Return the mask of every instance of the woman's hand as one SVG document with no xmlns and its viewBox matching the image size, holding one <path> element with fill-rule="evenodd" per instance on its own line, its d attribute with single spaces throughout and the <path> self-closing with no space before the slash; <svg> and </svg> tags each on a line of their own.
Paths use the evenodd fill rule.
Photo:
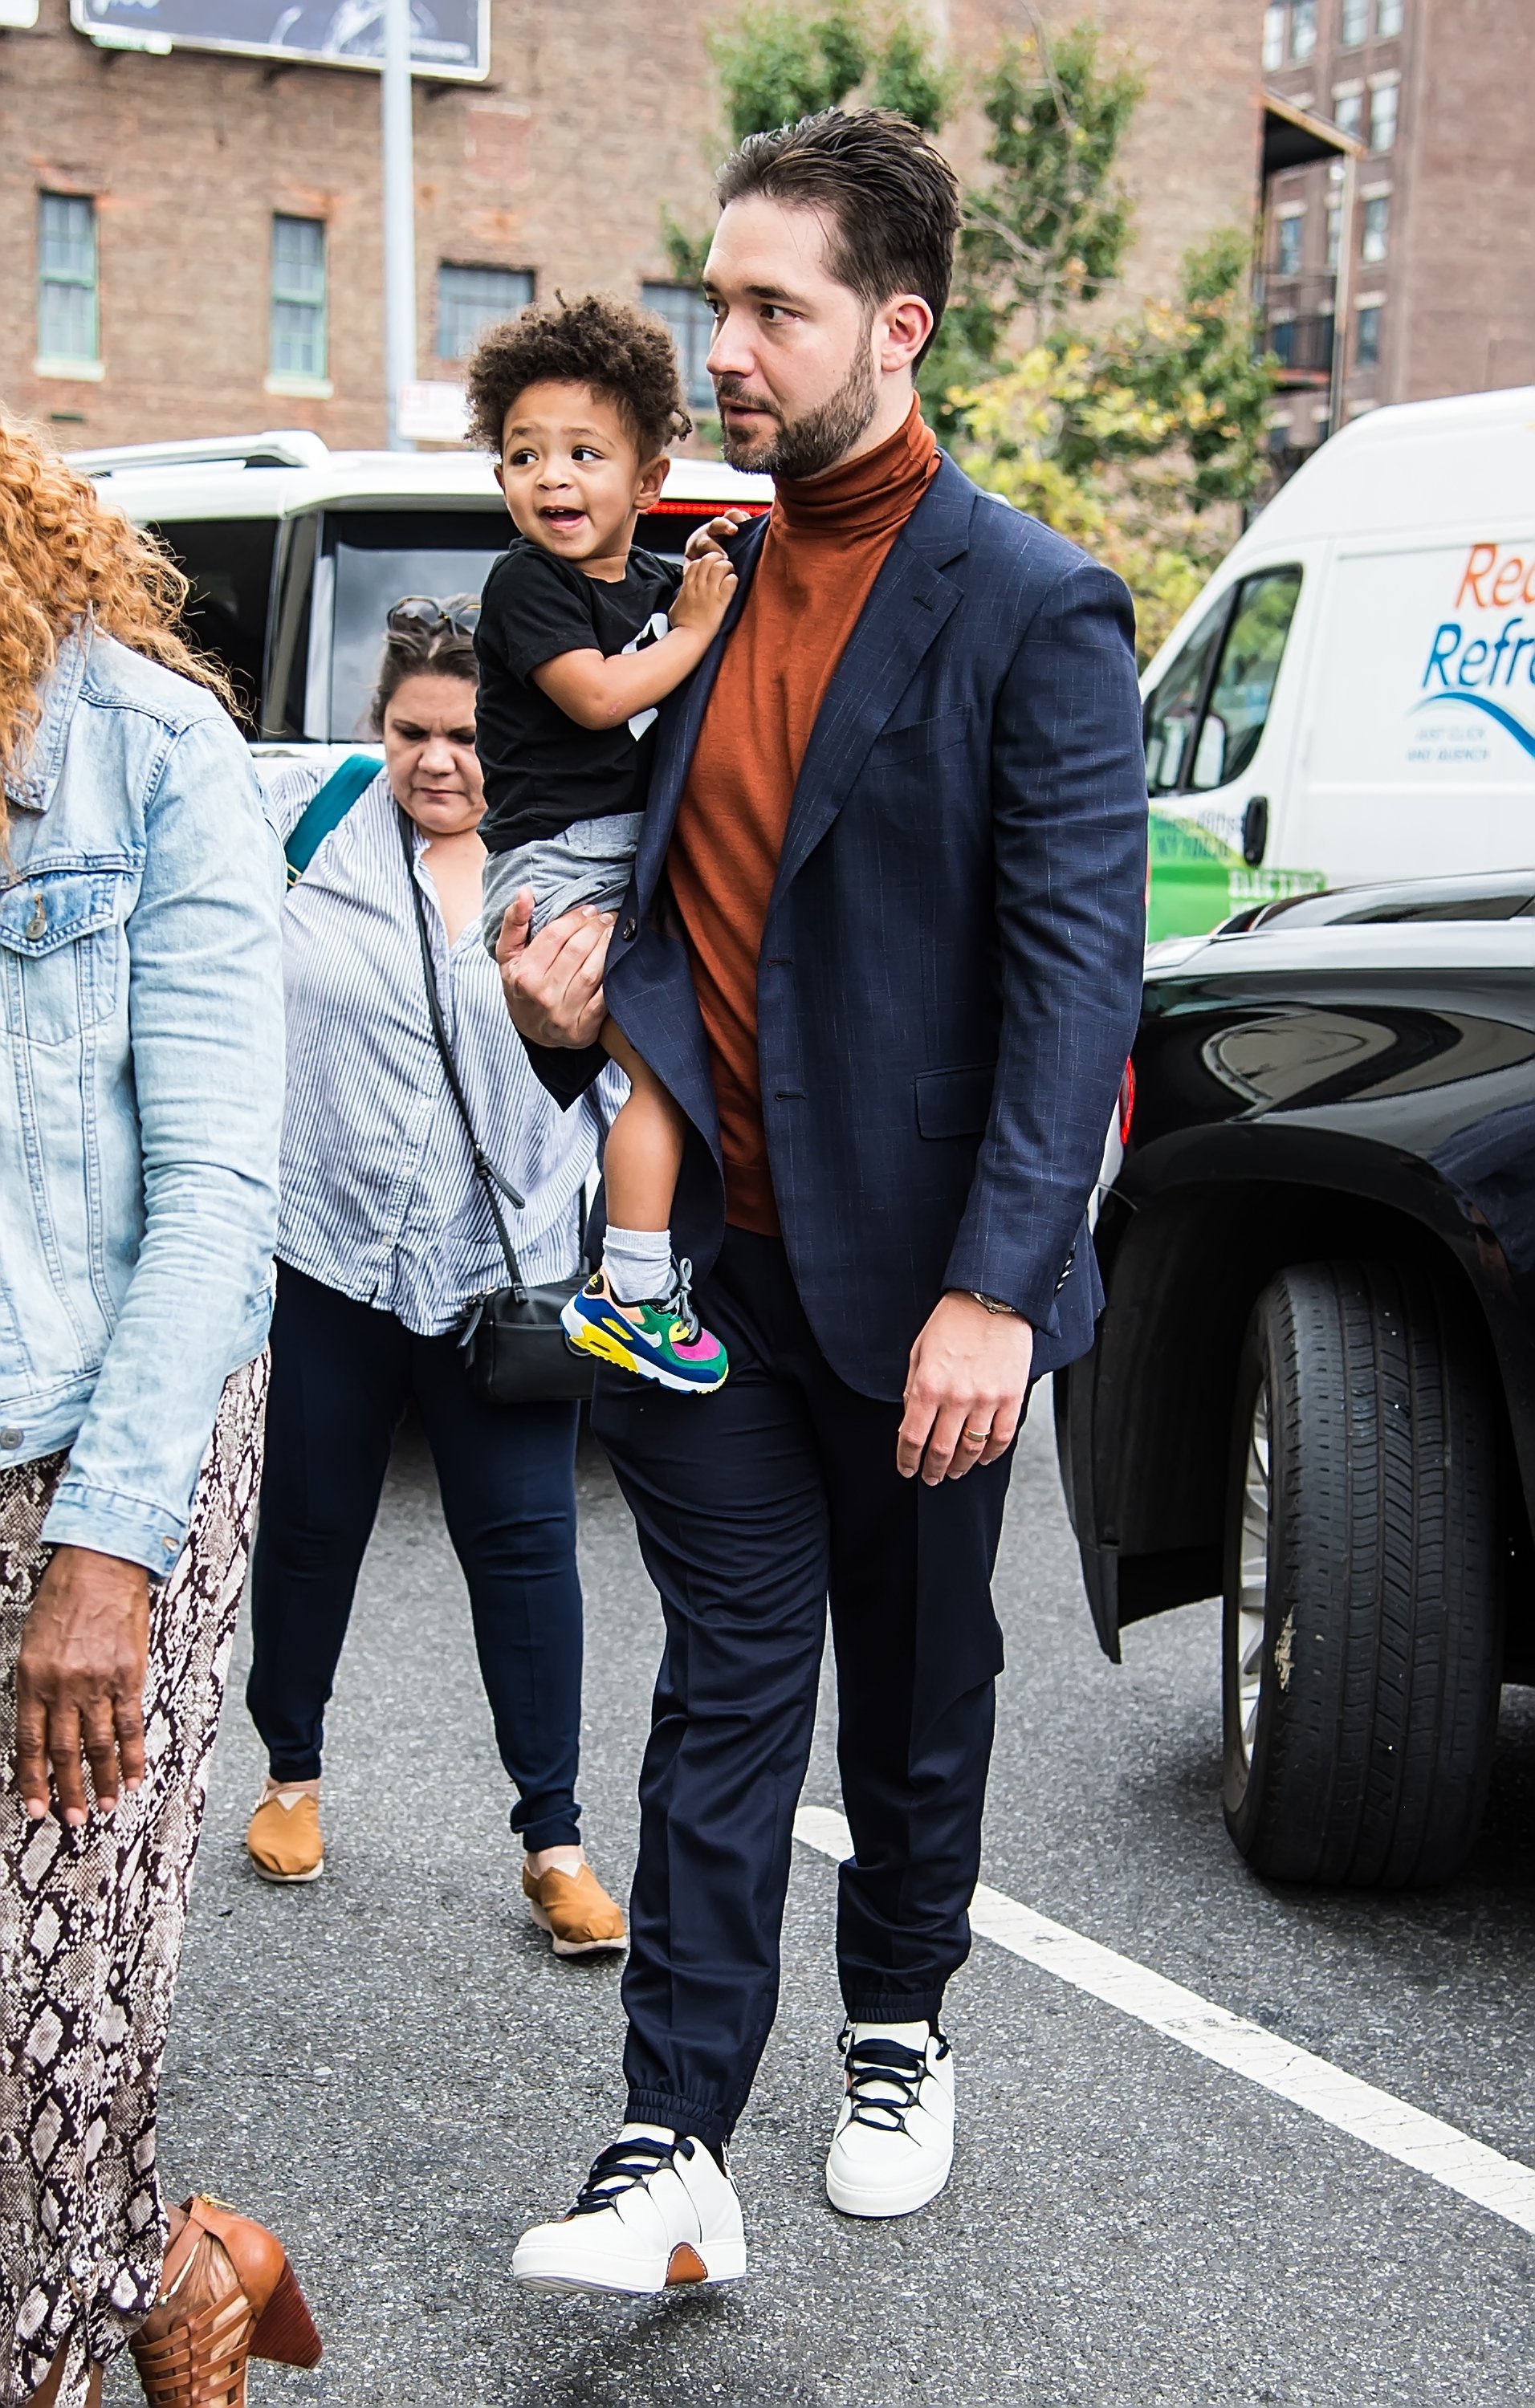
<svg viewBox="0 0 1535 2408">
<path fill-rule="evenodd" d="M 144 1775 L 143 1691 L 147 1663 L 149 1622 L 148 1574 L 140 1565 L 66 1544 L 56 1549 L 38 1587 L 22 1633 L 17 1673 L 16 1780 L 28 1815 L 37 1820 L 50 1813 L 50 1763 L 62 1820 L 72 1828 L 84 1825 L 88 1809 L 82 1765 L 89 1764 L 96 1808 L 108 1814 L 116 1805 L 121 1784 L 133 1792 Z"/>
</svg>

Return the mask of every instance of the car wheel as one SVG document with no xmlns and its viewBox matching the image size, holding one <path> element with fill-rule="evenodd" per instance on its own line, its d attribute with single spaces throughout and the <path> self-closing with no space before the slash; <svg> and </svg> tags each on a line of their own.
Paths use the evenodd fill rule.
<svg viewBox="0 0 1535 2408">
<path fill-rule="evenodd" d="M 1322 1263 L 1286 1268 L 1262 1293 L 1249 1326 L 1238 1384 L 1227 1500 L 1223 1638 L 1226 1819 L 1235 1843 L 1255 1870 L 1272 1880 L 1397 1886 L 1429 1885 L 1453 1875 L 1472 1843 L 1485 1802 L 1497 1718 L 1501 1642 L 1494 1496 L 1496 1437 L 1484 1381 L 1448 1308 L 1427 1284 L 1376 1264 Z"/>
</svg>

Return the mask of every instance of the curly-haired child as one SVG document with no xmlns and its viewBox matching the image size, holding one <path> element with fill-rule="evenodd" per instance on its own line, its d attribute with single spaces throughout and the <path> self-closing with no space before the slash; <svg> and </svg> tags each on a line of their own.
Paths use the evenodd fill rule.
<svg viewBox="0 0 1535 2408">
<path fill-rule="evenodd" d="M 488 577 L 475 642 L 481 670 L 476 729 L 486 795 L 483 938 L 493 953 L 507 906 L 524 889 L 534 894 L 533 929 L 581 905 L 616 911 L 628 883 L 640 826 L 656 707 L 698 664 L 723 621 L 737 578 L 717 548 L 678 567 L 632 545 L 638 516 L 657 500 L 667 471 L 666 446 L 690 433 L 671 337 L 661 320 L 599 294 L 527 311 L 484 337 L 468 366 L 472 433 L 496 455 L 495 472 L 517 534 Z M 607 1225 L 601 1269 L 569 1300 L 561 1318 L 573 1347 L 673 1389 L 705 1394 L 721 1386 L 728 1368 L 725 1349 L 696 1322 L 689 1297 L 690 1266 L 673 1257 L 669 1225 L 686 1125 L 669 1093 L 610 1018 L 601 1041 L 632 1082 L 604 1149 Z"/>
</svg>

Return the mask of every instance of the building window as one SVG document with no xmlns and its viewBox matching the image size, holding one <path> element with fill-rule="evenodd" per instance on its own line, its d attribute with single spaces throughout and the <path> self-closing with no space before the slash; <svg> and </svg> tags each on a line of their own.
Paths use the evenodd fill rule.
<svg viewBox="0 0 1535 2408">
<path fill-rule="evenodd" d="M 1357 88 L 1334 94 L 1334 122 L 1341 132 L 1356 136 L 1360 135 L 1363 107 L 1363 94 Z"/>
<path fill-rule="evenodd" d="M 99 357 L 97 256 L 95 206 L 92 198 L 44 193 L 38 195 L 38 254 L 37 349 L 39 357 L 51 363 L 95 363 Z"/>
<path fill-rule="evenodd" d="M 1390 201 L 1388 196 L 1378 195 L 1364 201 L 1362 216 L 1361 259 L 1368 264 L 1377 264 L 1384 261 L 1387 254 Z"/>
<path fill-rule="evenodd" d="M 1369 22 L 1369 0 L 1342 0 L 1340 38 L 1342 47 L 1354 47 L 1362 44 L 1368 38 Z"/>
<path fill-rule="evenodd" d="M 1300 274 L 1303 261 L 1304 235 L 1304 218 L 1299 213 L 1280 218 L 1277 226 L 1275 273 L 1284 278 Z"/>
<path fill-rule="evenodd" d="M 466 360 L 486 329 L 516 316 L 533 301 L 534 279 L 529 271 L 441 264 L 438 268 L 437 356 L 443 361 Z"/>
<path fill-rule="evenodd" d="M 1284 0 L 1271 0 L 1264 11 L 1262 39 L 1262 65 L 1267 70 L 1279 69 L 1284 63 L 1287 10 Z"/>
<path fill-rule="evenodd" d="M 716 407 L 714 389 L 705 365 L 714 334 L 713 314 L 704 295 L 692 286 L 649 281 L 641 286 L 642 305 L 664 319 L 677 347 L 689 412 L 713 411 Z"/>
<path fill-rule="evenodd" d="M 1298 63 L 1309 60 L 1315 52 L 1317 34 L 1317 0 L 1292 0 L 1289 53 L 1291 60 Z"/>
<path fill-rule="evenodd" d="M 1359 309 L 1356 321 L 1355 365 L 1359 369 L 1372 369 L 1379 366 L 1382 310 L 1379 305 Z"/>
<path fill-rule="evenodd" d="M 1336 273 L 1341 264 L 1342 210 L 1341 196 L 1334 194 L 1328 201 L 1327 207 L 1326 264 L 1330 272 Z"/>
<path fill-rule="evenodd" d="M 1377 86 L 1370 94 L 1370 150 L 1373 152 L 1388 152 L 1394 148 L 1397 131 L 1399 87 L 1394 83 Z"/>
<path fill-rule="evenodd" d="M 270 346 L 270 374 L 323 380 L 327 372 L 327 324 L 325 231 L 323 222 L 278 214 L 273 217 Z"/>
<path fill-rule="evenodd" d="M 1377 35 L 1384 39 L 1395 36 L 1401 32 L 1404 13 L 1404 0 L 1379 0 L 1377 22 Z"/>
</svg>

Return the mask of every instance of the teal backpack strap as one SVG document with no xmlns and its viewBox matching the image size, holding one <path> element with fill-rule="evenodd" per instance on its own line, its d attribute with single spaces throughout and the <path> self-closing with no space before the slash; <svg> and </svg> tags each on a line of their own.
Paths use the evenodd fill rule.
<svg viewBox="0 0 1535 2408">
<path fill-rule="evenodd" d="M 291 832 L 286 842 L 287 883 L 291 887 L 298 882 L 324 838 L 338 825 L 366 789 L 380 772 L 381 764 L 370 755 L 355 754 L 345 759 L 312 796 Z"/>
</svg>

